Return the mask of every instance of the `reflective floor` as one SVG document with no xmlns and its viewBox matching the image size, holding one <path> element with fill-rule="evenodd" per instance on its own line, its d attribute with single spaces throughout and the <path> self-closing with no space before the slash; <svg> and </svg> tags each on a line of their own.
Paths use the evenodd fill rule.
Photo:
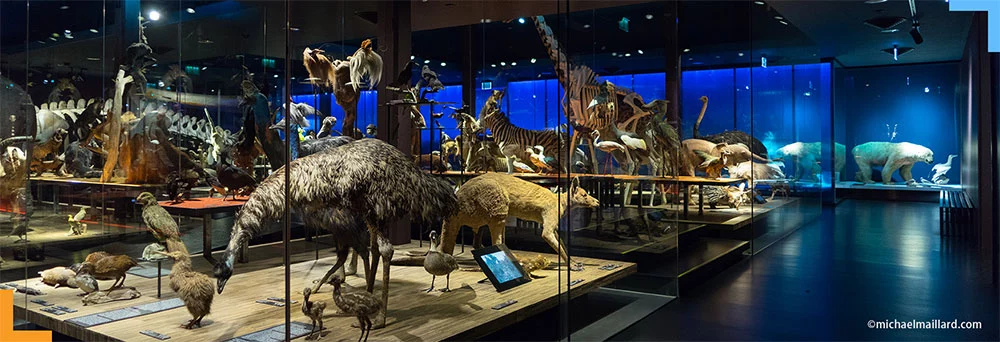
<svg viewBox="0 0 1000 342">
<path fill-rule="evenodd" d="M 936 203 L 888 202 L 848 200 L 834 208 L 826 208 L 821 219 L 810 223 L 761 252 L 749 261 L 738 264 L 700 286 L 680 294 L 680 298 L 612 338 L 619 341 L 681 340 L 893 340 L 908 339 L 929 340 L 998 340 L 998 299 L 996 289 L 988 285 L 988 273 L 981 273 L 974 257 L 975 250 L 965 243 L 953 243 L 941 240 L 938 234 L 938 208 Z M 869 320 L 928 321 L 935 320 L 982 321 L 983 330 L 879 330 L 867 328 Z"/>
</svg>

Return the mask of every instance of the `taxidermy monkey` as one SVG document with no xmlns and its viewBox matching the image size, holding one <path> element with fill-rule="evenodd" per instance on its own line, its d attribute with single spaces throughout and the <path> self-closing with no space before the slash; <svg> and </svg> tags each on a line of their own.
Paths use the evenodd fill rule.
<svg viewBox="0 0 1000 342">
<path fill-rule="evenodd" d="M 858 181 L 868 184 L 874 183 L 871 179 L 872 166 L 883 166 L 881 173 L 883 184 L 891 185 L 891 176 L 898 169 L 901 176 L 908 186 L 917 186 L 916 182 L 912 176 L 913 165 L 917 162 L 933 163 L 933 151 L 923 146 L 906 142 L 895 143 L 887 142 L 869 142 L 854 147 L 851 152 L 859 168 Z"/>
<path fill-rule="evenodd" d="M 457 235 L 462 226 L 472 227 L 475 235 L 483 225 L 488 226 L 494 245 L 504 243 L 504 231 L 508 216 L 543 224 L 542 237 L 559 255 L 561 259 L 573 270 L 583 270 L 583 264 L 572 263 L 557 234 L 559 223 L 566 215 L 570 206 L 580 208 L 595 208 L 600 205 L 598 200 L 590 196 L 585 189 L 579 186 L 579 179 L 574 177 L 568 194 L 556 194 L 539 185 L 503 173 L 487 173 L 469 180 L 456 193 L 458 201 L 458 212 L 444 220 L 442 231 L 442 241 L 437 250 L 449 254 L 453 253 Z M 559 203 L 561 198 L 569 198 L 569 205 Z M 481 247 L 482 242 L 477 238 L 475 248 Z"/>
</svg>

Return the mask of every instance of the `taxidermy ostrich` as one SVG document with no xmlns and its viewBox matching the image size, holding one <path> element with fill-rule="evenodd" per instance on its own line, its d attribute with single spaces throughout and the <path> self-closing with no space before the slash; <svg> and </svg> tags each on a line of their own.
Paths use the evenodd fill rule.
<svg viewBox="0 0 1000 342">
<path fill-rule="evenodd" d="M 374 52 L 371 45 L 371 39 L 366 39 L 361 43 L 361 47 L 351 56 L 348 58 L 350 65 L 350 70 L 351 84 L 354 89 L 358 90 L 362 82 L 362 78 L 367 76 L 369 78 L 368 89 L 373 89 L 375 85 L 379 83 L 382 73 L 383 62 L 381 56 Z"/>
<path fill-rule="evenodd" d="M 373 260 L 366 275 L 369 293 L 373 290 L 379 259 L 383 258 L 385 263 L 382 278 L 382 303 L 388 304 L 389 264 L 394 251 L 383 233 L 384 223 L 408 214 L 416 221 L 430 222 L 449 216 L 457 206 L 453 187 L 443 180 L 422 172 L 399 150 L 385 142 L 373 139 L 363 139 L 337 148 L 323 150 L 313 155 L 295 160 L 287 167 L 283 167 L 264 180 L 237 214 L 230 241 L 222 259 L 215 266 L 214 273 L 218 281 L 218 292 L 222 293 L 233 272 L 236 253 L 244 243 L 261 232 L 263 223 L 279 218 L 284 213 L 285 201 L 308 217 L 327 222 L 322 226 L 331 232 L 338 244 L 338 262 L 314 288 L 316 290 L 343 265 L 347 252 L 342 246 L 361 247 L 365 241 L 371 248 Z M 290 198 L 284 198 L 285 172 L 290 172 Z M 385 326 L 385 309 L 376 320 L 376 326 Z M 365 256 L 363 249 L 355 248 L 361 256 Z"/>
<path fill-rule="evenodd" d="M 699 127 L 707 109 L 708 101 L 708 96 L 703 96 L 699 98 L 703 103 L 701 111 L 693 129 L 693 138 L 697 139 L 701 139 L 716 143 L 739 144 L 743 144 L 749 146 L 749 150 L 756 155 L 767 157 L 768 153 L 766 148 L 760 140 L 744 132 L 736 130 L 726 131 L 716 134 L 701 136 L 699 134 Z"/>
</svg>

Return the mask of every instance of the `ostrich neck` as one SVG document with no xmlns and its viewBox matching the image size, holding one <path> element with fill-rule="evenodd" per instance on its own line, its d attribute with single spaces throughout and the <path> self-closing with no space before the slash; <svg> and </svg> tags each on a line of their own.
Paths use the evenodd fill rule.
<svg viewBox="0 0 1000 342">
<path fill-rule="evenodd" d="M 704 101 L 704 102 L 693 130 L 693 134 L 694 138 L 698 138 L 699 136 L 699 132 L 698 132 L 700 125 L 707 110 L 708 100 Z"/>
</svg>

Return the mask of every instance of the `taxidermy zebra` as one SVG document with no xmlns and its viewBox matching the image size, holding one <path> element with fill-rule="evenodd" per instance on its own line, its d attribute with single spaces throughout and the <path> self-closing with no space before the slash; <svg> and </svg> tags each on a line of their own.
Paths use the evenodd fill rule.
<svg viewBox="0 0 1000 342">
<path fill-rule="evenodd" d="M 222 259 L 215 265 L 214 274 L 218 281 L 218 293 L 222 293 L 233 272 L 236 253 L 242 245 L 261 232 L 263 223 L 279 219 L 284 212 L 285 173 L 289 172 L 290 205 L 312 221 L 306 224 L 321 226 L 331 232 L 340 245 L 356 248 L 360 255 L 366 245 L 371 248 L 373 260 L 369 270 L 365 270 L 369 292 L 373 292 L 375 275 L 380 257 L 384 259 L 382 286 L 382 303 L 388 303 L 389 263 L 393 254 L 392 246 L 383 234 L 384 223 L 408 214 L 418 221 L 432 222 L 451 215 L 455 210 L 457 203 L 454 188 L 444 180 L 422 172 L 399 150 L 385 142 L 373 139 L 363 139 L 335 148 L 327 149 L 310 156 L 300 158 L 279 169 L 263 181 L 237 214 L 229 244 Z M 314 291 L 330 278 L 346 258 L 347 248 L 338 248 L 338 261 L 323 280 L 315 285 Z M 384 307 L 375 321 L 379 327 L 385 324 Z"/>
<path fill-rule="evenodd" d="M 508 163 L 508 173 L 514 173 L 513 162 L 514 158 L 525 161 L 531 160 L 526 150 L 535 146 L 541 146 L 548 151 L 561 151 L 561 146 L 564 140 L 564 134 L 553 130 L 529 130 L 512 124 L 508 116 L 499 109 L 499 103 L 505 92 L 495 90 L 488 100 L 480 114 L 480 124 L 491 131 L 495 140 Z M 559 153 L 553 153 L 549 156 L 554 158 L 555 162 L 551 166 L 555 169 L 566 173 L 566 168 Z"/>
</svg>

